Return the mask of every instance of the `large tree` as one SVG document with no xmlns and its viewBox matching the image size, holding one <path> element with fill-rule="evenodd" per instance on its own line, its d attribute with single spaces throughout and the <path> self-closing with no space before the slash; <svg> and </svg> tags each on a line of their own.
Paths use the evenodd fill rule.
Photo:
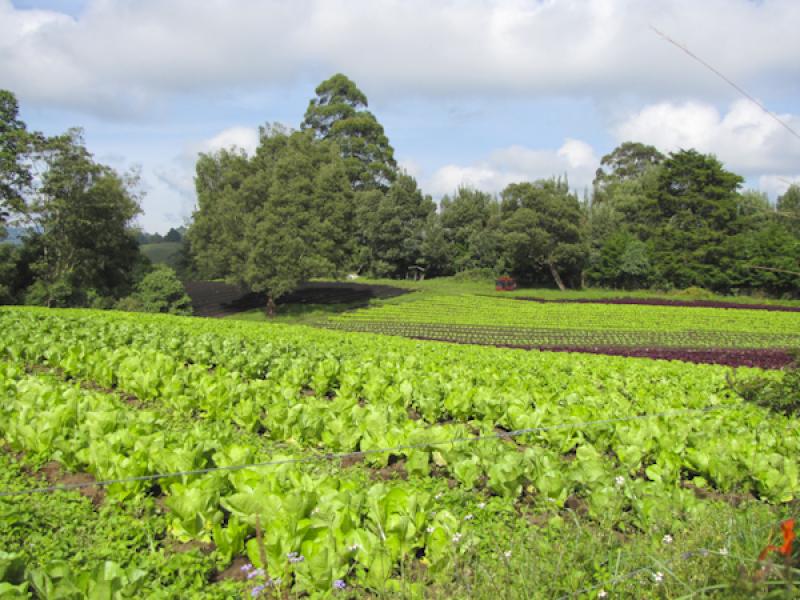
<svg viewBox="0 0 800 600">
<path fill-rule="evenodd" d="M 337 143 L 344 159 L 348 176 L 354 190 L 387 189 L 396 176 L 396 164 L 391 146 L 382 126 L 369 110 L 366 95 L 344 74 L 336 74 L 316 87 L 316 97 L 310 101 L 301 128 L 305 130 L 311 130 L 318 139 L 332 140 Z"/>
<path fill-rule="evenodd" d="M 445 195 L 440 204 L 440 220 L 451 249 L 454 270 L 459 272 L 471 269 L 495 269 L 500 258 L 501 242 L 499 231 L 500 227 L 500 215 L 499 204 L 490 194 L 462 186 L 452 197 Z"/>
<path fill-rule="evenodd" d="M 587 257 L 588 249 L 585 242 L 584 217 L 577 197 L 569 191 L 566 181 L 552 179 L 528 183 L 511 184 L 502 191 L 502 227 L 508 260 L 513 272 L 523 279 L 533 280 L 541 277 L 543 270 L 547 271 L 561 290 L 567 288 L 564 279 L 579 284 L 581 273 Z"/>
<path fill-rule="evenodd" d="M 261 142 L 253 158 L 234 151 L 222 151 L 212 155 L 201 155 L 197 164 L 198 209 L 188 235 L 196 263 L 203 276 L 221 277 L 267 296 L 267 312 L 273 314 L 276 299 L 309 278 L 340 275 L 354 261 L 354 211 L 353 192 L 347 176 L 346 165 L 335 142 L 316 138 L 309 132 L 290 132 L 281 128 L 262 129 Z"/>
<path fill-rule="evenodd" d="M 30 158 L 35 142 L 41 142 L 41 135 L 29 132 L 24 122 L 20 119 L 18 102 L 14 94 L 6 90 L 0 90 L 0 238 L 4 235 L 4 225 L 12 212 L 21 210 L 24 203 L 24 195 L 28 192 L 33 180 L 30 164 Z"/>
<path fill-rule="evenodd" d="M 714 156 L 702 154 L 694 150 L 682 150 L 670 154 L 659 171 L 654 201 L 648 206 L 649 220 L 655 224 L 650 235 L 655 251 L 655 260 L 663 282 L 676 287 L 699 286 L 723 290 L 729 288 L 730 282 L 720 265 L 725 255 L 725 238 L 738 233 L 740 200 L 737 190 L 743 182 L 743 178 L 726 170 Z"/>
<path fill-rule="evenodd" d="M 406 174 L 399 174 L 386 193 L 376 190 L 365 193 L 369 195 L 366 199 L 362 197 L 358 203 L 358 223 L 364 245 L 362 249 L 362 262 L 370 272 L 379 276 L 403 276 L 410 266 L 424 263 L 423 253 L 424 231 L 429 218 L 435 211 L 435 205 L 432 199 L 420 191 L 414 178 Z"/>
<path fill-rule="evenodd" d="M 601 159 L 601 166 L 597 169 L 594 181 L 596 200 L 602 200 L 607 187 L 615 184 L 638 179 L 644 175 L 649 169 L 662 163 L 666 157 L 653 146 L 628 141 L 623 143 Z"/>
<path fill-rule="evenodd" d="M 38 250 L 38 257 L 31 266 L 37 280 L 29 292 L 29 301 L 50 306 L 80 304 L 93 295 L 118 297 L 128 291 L 133 282 L 133 274 L 140 257 L 131 222 L 140 211 L 136 188 L 138 177 L 134 174 L 121 176 L 107 166 L 95 162 L 84 144 L 81 129 L 71 129 L 66 134 L 45 140 L 38 150 L 41 174 L 33 191 L 19 209 L 34 232 L 28 242 Z"/>
</svg>

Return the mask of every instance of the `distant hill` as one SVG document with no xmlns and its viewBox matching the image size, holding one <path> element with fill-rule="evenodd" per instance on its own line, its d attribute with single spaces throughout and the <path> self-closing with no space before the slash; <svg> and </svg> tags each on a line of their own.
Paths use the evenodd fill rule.
<svg viewBox="0 0 800 600">
<path fill-rule="evenodd" d="M 140 244 L 140 251 L 154 264 L 165 264 L 173 269 L 177 269 L 182 244 L 179 242 L 162 242 L 160 243 Z"/>
</svg>

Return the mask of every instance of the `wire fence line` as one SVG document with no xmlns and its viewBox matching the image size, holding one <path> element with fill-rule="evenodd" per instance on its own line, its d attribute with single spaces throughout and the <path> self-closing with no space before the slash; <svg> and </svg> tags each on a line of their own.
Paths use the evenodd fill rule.
<svg viewBox="0 0 800 600">
<path fill-rule="evenodd" d="M 218 466 L 165 473 L 143 475 L 123 478 L 55 485 L 19 490 L 10 490 L 0 491 L 0 498 L 83 489 L 93 487 L 106 487 L 110 485 L 150 481 L 187 476 L 201 475 L 217 472 L 232 472 L 255 468 L 340 460 L 400 451 L 415 450 L 465 443 L 476 443 L 482 441 L 513 438 L 525 435 L 565 429 L 570 429 L 652 419 L 711 413 L 739 408 L 739 405 L 720 405 L 696 409 L 687 409 L 621 417 L 555 424 L 553 425 L 498 432 L 493 434 L 468 436 L 446 440 L 434 440 L 410 444 L 346 452 L 330 453 L 234 465 Z"/>
<path fill-rule="evenodd" d="M 749 100 L 796 138 L 800 139 L 800 134 L 787 123 L 770 110 L 761 102 L 713 66 L 694 53 L 687 47 L 672 38 L 652 25 L 650 25 L 650 29 L 663 39 L 681 50 L 693 59 L 708 69 L 732 87 L 742 95 Z"/>
</svg>

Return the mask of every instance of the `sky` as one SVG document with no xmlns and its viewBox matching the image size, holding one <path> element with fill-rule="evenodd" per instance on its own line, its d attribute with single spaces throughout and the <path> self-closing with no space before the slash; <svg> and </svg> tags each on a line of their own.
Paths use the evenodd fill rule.
<svg viewBox="0 0 800 600">
<path fill-rule="evenodd" d="M 416 178 L 422 190 L 437 199 L 464 184 L 496 193 L 512 182 L 567 175 L 571 186 L 581 194 L 590 185 L 602 156 L 627 139 L 650 144 L 665 152 L 691 147 L 717 156 L 727 168 L 746 177 L 746 187 L 763 191 L 773 199 L 800 178 L 800 139 L 718 77 L 652 31 L 653 26 L 678 41 L 746 90 L 796 132 L 800 130 L 800 0 L 329 0 L 0 0 L 0 87 L 16 93 L 27 127 L 52 135 L 80 125 L 95 159 L 120 171 L 140 169 L 143 213 L 137 223 L 149 232 L 187 224 L 195 207 L 193 178 L 196 155 L 235 145 L 253 153 L 261 124 L 279 122 L 297 129 L 317 84 L 335 73 L 345 73 L 368 97 L 369 107 L 384 127 L 401 166 Z"/>
</svg>

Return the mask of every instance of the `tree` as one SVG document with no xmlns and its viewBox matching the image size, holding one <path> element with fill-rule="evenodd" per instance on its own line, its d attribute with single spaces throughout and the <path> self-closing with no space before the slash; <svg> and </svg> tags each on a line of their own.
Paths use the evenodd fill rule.
<svg viewBox="0 0 800 600">
<path fill-rule="evenodd" d="M 544 267 L 561 290 L 566 289 L 563 272 L 573 281 L 580 281 L 580 277 L 588 252 L 584 237 L 584 219 L 577 197 L 570 193 L 566 181 L 551 179 L 528 183 L 511 184 L 502 191 L 502 224 L 505 245 L 509 262 L 515 275 L 523 279 L 535 279 Z"/>
<path fill-rule="evenodd" d="M 353 193 L 338 145 L 333 141 L 315 138 L 312 132 L 292 132 L 280 127 L 262 127 L 259 147 L 252 159 L 237 151 L 223 151 L 210 155 L 200 155 L 197 166 L 198 209 L 187 235 L 197 270 L 205 277 L 219 277 L 267 295 L 267 313 L 273 314 L 279 297 L 311 277 L 334 276 L 342 273 L 354 260 L 355 249 Z"/>
<path fill-rule="evenodd" d="M 393 276 L 404 275 L 409 267 L 423 262 L 423 232 L 429 218 L 435 211 L 435 204 L 431 198 L 422 194 L 414 178 L 406 174 L 399 174 L 385 195 L 376 189 L 371 192 L 372 198 L 365 202 L 363 196 L 358 205 L 359 214 L 358 221 L 367 248 L 367 263 L 371 272 L 378 276 Z"/>
<path fill-rule="evenodd" d="M 779 220 L 785 223 L 788 230 L 792 232 L 796 236 L 800 236 L 800 185 L 796 184 L 792 184 L 777 200 L 777 208 Z"/>
<path fill-rule="evenodd" d="M 489 194 L 468 188 L 460 188 L 452 198 L 447 196 L 442 199 L 440 220 L 447 240 L 452 245 L 453 267 L 456 272 L 474 269 L 495 269 L 500 256 L 501 242 L 499 234 L 499 205 Z"/>
<path fill-rule="evenodd" d="M 34 142 L 41 139 L 41 135 L 28 132 L 26 125 L 19 117 L 19 108 L 15 94 L 6 90 L 0 90 L 0 237 L 5 236 L 3 226 L 12 211 L 20 211 L 24 203 L 24 195 L 30 187 L 33 180 L 29 162 L 29 158 Z"/>
<path fill-rule="evenodd" d="M 36 188 L 21 210 L 36 232 L 29 241 L 41 252 L 31 267 L 36 277 L 35 288 L 29 291 L 29 300 L 50 306 L 81 304 L 90 290 L 101 296 L 119 296 L 124 294 L 132 283 L 132 272 L 140 256 L 134 233 L 130 228 L 131 221 L 141 211 L 134 191 L 138 178 L 134 173 L 122 178 L 109 167 L 94 162 L 84 144 L 80 129 L 72 129 L 66 134 L 45 140 L 38 150 L 43 164 L 42 174 Z"/>
<path fill-rule="evenodd" d="M 737 233 L 739 198 L 737 191 L 744 178 L 725 170 L 714 156 L 701 154 L 694 150 L 682 150 L 670 154 L 659 171 L 654 201 L 648 208 L 650 221 L 656 224 L 651 232 L 656 266 L 664 283 L 679 287 L 700 286 L 723 291 L 729 288 L 730 282 L 721 266 L 725 255 L 724 239 Z"/>
<path fill-rule="evenodd" d="M 211 279 L 226 277 L 235 272 L 243 269 L 248 250 L 244 242 L 246 217 L 259 203 L 255 198 L 247 205 L 245 195 L 240 189 L 255 172 L 255 161 L 251 161 L 244 152 L 232 150 L 222 150 L 211 154 L 200 154 L 196 164 L 195 182 L 197 197 L 197 209 L 193 216 L 193 222 L 187 233 L 192 260 L 200 276 Z M 265 143 L 273 143 L 277 140 L 267 138 Z M 278 142 L 283 143 L 282 137 Z"/>
<path fill-rule="evenodd" d="M 177 243 L 182 241 L 182 236 L 180 232 L 174 228 L 170 228 L 170 229 L 164 237 L 164 242 Z"/>
<path fill-rule="evenodd" d="M 344 159 L 349 180 L 355 190 L 386 189 L 395 178 L 396 164 L 391 146 L 383 128 L 372 113 L 367 110 L 367 98 L 355 84 L 343 74 L 336 74 L 319 85 L 315 90 L 316 96 L 309 103 L 301 129 L 312 131 L 318 139 L 331 140 L 337 143 Z"/>
<path fill-rule="evenodd" d="M 598 199 L 603 200 L 603 193 L 609 185 L 635 180 L 644 175 L 647 170 L 662 163 L 666 157 L 653 146 L 628 141 L 623 143 L 601 159 L 601 166 L 597 169 L 593 185 Z"/>
</svg>

